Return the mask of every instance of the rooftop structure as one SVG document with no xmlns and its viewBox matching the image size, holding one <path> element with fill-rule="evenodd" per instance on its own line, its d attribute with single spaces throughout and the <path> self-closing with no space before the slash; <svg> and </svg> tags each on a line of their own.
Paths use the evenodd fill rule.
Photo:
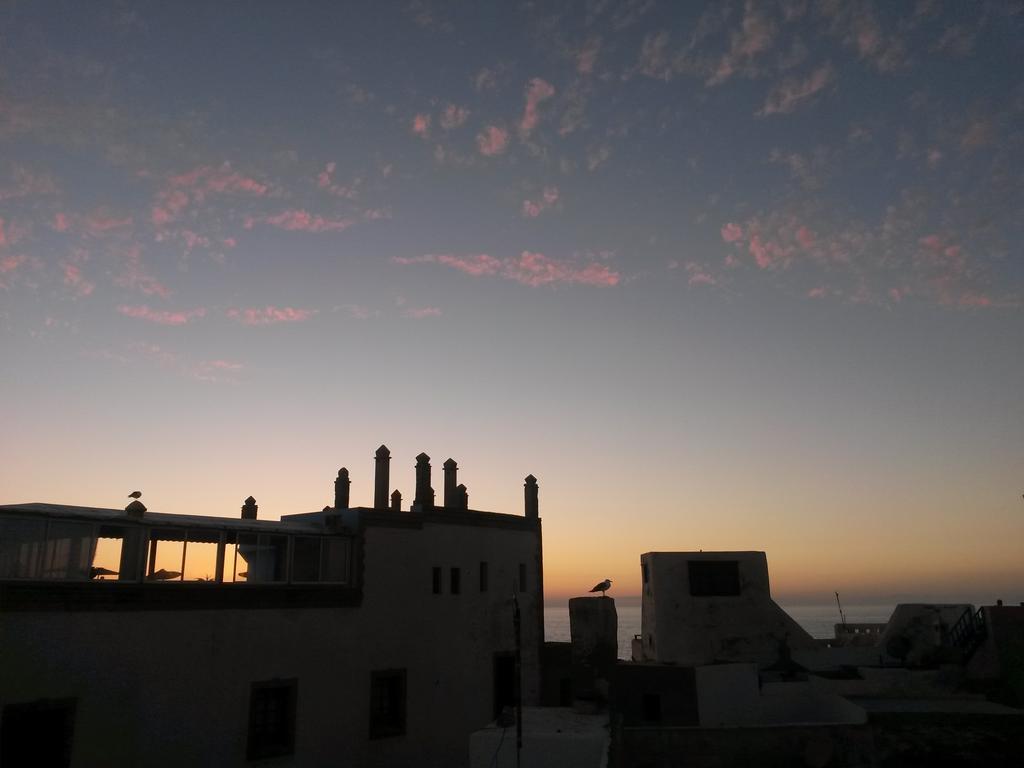
<svg viewBox="0 0 1024 768">
<path fill-rule="evenodd" d="M 465 487 L 434 505 L 428 456 L 417 456 L 417 503 L 403 512 L 399 495 L 388 495 L 390 453 L 384 445 L 376 452 L 375 507 L 349 507 L 351 477 L 343 467 L 334 482 L 332 507 L 265 520 L 254 497 L 246 498 L 237 517 L 211 517 L 153 512 L 137 499 L 124 510 L 34 503 L 0 506 L 0 763 L 15 765 L 27 753 L 36 764 L 132 766 L 237 765 L 273 757 L 293 766 L 319 766 L 343 760 L 352 765 L 465 765 L 469 733 L 485 725 L 521 691 L 525 704 L 538 702 L 543 592 L 541 526 L 536 504 L 536 481 L 526 483 L 524 515 L 469 510 Z M 523 615 L 519 632 L 513 622 L 514 602 Z"/>
</svg>

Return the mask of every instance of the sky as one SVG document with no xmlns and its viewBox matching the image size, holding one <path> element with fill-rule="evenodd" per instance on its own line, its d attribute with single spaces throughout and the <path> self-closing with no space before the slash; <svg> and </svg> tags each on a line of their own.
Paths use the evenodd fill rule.
<svg viewBox="0 0 1024 768">
<path fill-rule="evenodd" d="M 430 454 L 439 498 L 443 460 L 456 458 L 473 508 L 522 514 L 524 476 L 539 478 L 547 597 L 560 600 L 610 576 L 617 595 L 638 594 L 643 551 L 765 549 L 775 596 L 792 601 L 931 599 L 1024 600 L 1024 85 L 1020 63 L 1024 2 L 606 2 L 0 2 L 0 13 L 0 503 L 43 502 L 122 507 L 136 488 L 151 511 L 234 516 L 251 493 L 266 520 L 331 504 L 338 467 L 351 470 L 353 504 L 372 504 L 374 449 L 392 449 L 391 483 L 411 502 L 416 454 Z"/>
</svg>

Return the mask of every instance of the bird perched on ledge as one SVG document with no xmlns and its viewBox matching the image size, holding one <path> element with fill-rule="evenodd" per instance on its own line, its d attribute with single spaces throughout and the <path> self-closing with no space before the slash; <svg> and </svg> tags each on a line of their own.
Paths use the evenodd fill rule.
<svg viewBox="0 0 1024 768">
<path fill-rule="evenodd" d="M 132 492 L 128 495 L 129 498 L 138 499 L 142 496 L 142 492 L 137 490 Z"/>
<path fill-rule="evenodd" d="M 611 587 L 612 581 L 611 579 L 606 579 L 596 585 L 590 590 L 591 593 L 600 591 L 603 597 L 606 596 L 605 593 Z"/>
</svg>

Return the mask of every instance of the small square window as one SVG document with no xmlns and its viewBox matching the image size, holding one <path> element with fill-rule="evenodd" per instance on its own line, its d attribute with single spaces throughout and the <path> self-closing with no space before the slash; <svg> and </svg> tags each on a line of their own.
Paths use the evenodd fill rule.
<svg viewBox="0 0 1024 768">
<path fill-rule="evenodd" d="M 370 738 L 375 739 L 405 734 L 406 720 L 406 669 L 372 671 L 371 676 L 370 709 Z"/>
<path fill-rule="evenodd" d="M 738 561 L 690 560 L 688 564 L 690 595 L 695 596 L 738 596 L 741 592 Z"/>
<path fill-rule="evenodd" d="M 452 567 L 450 570 L 450 590 L 451 594 L 460 594 L 461 588 L 461 570 L 457 567 Z"/>
<path fill-rule="evenodd" d="M 433 567 L 432 572 L 432 590 L 433 594 L 442 594 L 442 569 L 439 567 Z"/>
<path fill-rule="evenodd" d="M 250 696 L 249 728 L 247 750 L 247 759 L 250 760 L 294 754 L 297 689 L 297 679 L 253 683 Z"/>
<path fill-rule="evenodd" d="M 489 582 L 488 563 L 485 561 L 481 561 L 479 565 L 479 586 L 480 592 L 487 592 L 489 588 Z"/>
</svg>

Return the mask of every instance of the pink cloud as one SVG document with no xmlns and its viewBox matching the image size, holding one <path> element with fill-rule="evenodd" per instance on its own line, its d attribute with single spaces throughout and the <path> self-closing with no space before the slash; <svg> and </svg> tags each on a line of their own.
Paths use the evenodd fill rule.
<svg viewBox="0 0 1024 768">
<path fill-rule="evenodd" d="M 537 286 L 555 283 L 575 283 L 589 285 L 615 286 L 620 280 L 619 274 L 605 265 L 594 262 L 581 266 L 564 261 L 552 259 L 540 253 L 523 251 L 518 259 L 509 259 L 505 261 L 503 272 L 504 276 L 530 286 Z"/>
<path fill-rule="evenodd" d="M 79 266 L 72 263 L 64 263 L 62 266 L 64 284 L 70 287 L 78 296 L 88 296 L 93 292 L 95 285 L 84 277 Z"/>
<path fill-rule="evenodd" d="M 888 290 L 888 294 L 890 299 L 895 302 L 900 302 L 907 293 L 907 291 L 897 288 L 893 287 Z"/>
<path fill-rule="evenodd" d="M 807 298 L 818 299 L 823 298 L 827 295 L 827 291 L 825 287 L 820 286 L 810 289 L 807 293 Z"/>
<path fill-rule="evenodd" d="M 169 177 L 166 186 L 158 192 L 150 214 L 151 222 L 159 228 L 178 218 L 189 205 L 203 203 L 209 193 L 226 194 L 243 194 L 259 197 L 267 196 L 271 191 L 270 185 L 232 170 L 229 163 L 219 166 L 201 166 L 185 173 Z"/>
<path fill-rule="evenodd" d="M 116 230 L 121 230 L 130 228 L 133 222 L 132 217 L 118 218 L 100 213 L 94 213 L 84 217 L 81 221 L 85 234 L 95 237 L 102 236 L 109 232 Z"/>
<path fill-rule="evenodd" d="M 524 251 L 517 257 L 496 258 L 487 254 L 476 254 L 465 256 L 446 254 L 435 255 L 431 254 L 413 257 L 395 257 L 391 260 L 402 265 L 434 263 L 450 267 L 474 277 L 497 275 L 526 285 L 535 286 L 554 284 L 578 284 L 598 286 L 614 286 L 620 282 L 620 274 L 603 263 L 593 261 L 582 263 L 577 259 L 572 260 L 554 259 L 540 253 Z"/>
<path fill-rule="evenodd" d="M 442 316 L 442 309 L 435 307 L 424 307 L 422 308 L 407 308 L 402 311 L 402 316 L 409 319 L 424 319 Z"/>
<path fill-rule="evenodd" d="M 424 138 L 428 136 L 431 122 L 431 118 L 429 114 L 420 113 L 414 116 L 411 126 L 412 133 Z"/>
<path fill-rule="evenodd" d="M 443 111 L 439 119 L 439 123 L 444 130 L 451 130 L 464 124 L 469 116 L 470 110 L 464 107 L 453 104 L 448 104 Z"/>
<path fill-rule="evenodd" d="M 805 226 L 798 227 L 795 237 L 802 248 L 809 249 L 815 244 L 815 234 Z"/>
<path fill-rule="evenodd" d="M 554 95 L 555 91 L 553 86 L 541 78 L 533 78 L 528 84 L 526 90 L 524 111 L 519 126 L 520 137 L 527 138 L 532 133 L 539 120 L 539 113 L 538 108 L 541 103 Z"/>
<path fill-rule="evenodd" d="M 115 279 L 115 283 L 122 287 L 140 291 L 146 295 L 155 295 L 165 298 L 169 296 L 171 291 L 145 269 L 141 261 L 141 249 L 137 246 L 131 246 L 124 255 L 124 262 L 120 273 Z"/>
<path fill-rule="evenodd" d="M 117 308 L 122 315 L 163 325 L 178 326 L 188 324 L 191 320 L 203 317 L 206 313 L 206 309 L 200 308 L 178 312 L 156 310 L 144 305 L 135 306 L 121 305 Z"/>
<path fill-rule="evenodd" d="M 559 199 L 559 191 L 557 187 L 553 186 L 549 186 L 544 188 L 542 195 L 538 200 L 524 200 L 522 204 L 522 215 L 529 218 L 534 218 L 540 215 L 543 211 L 548 209 L 555 205 Z"/>
<path fill-rule="evenodd" d="M 686 271 L 689 275 L 688 280 L 688 285 L 717 285 L 717 279 L 700 265 L 694 262 L 688 262 L 685 267 Z"/>
<path fill-rule="evenodd" d="M 492 156 L 499 155 L 505 152 L 508 142 L 508 131 L 493 125 L 484 129 L 477 137 L 477 144 L 480 153 L 485 156 Z"/>
<path fill-rule="evenodd" d="M 991 298 L 984 294 L 976 292 L 966 292 L 960 296 L 957 303 L 962 307 L 971 307 L 984 308 L 991 307 L 995 304 Z"/>
<path fill-rule="evenodd" d="M 435 257 L 438 263 L 451 267 L 470 275 L 477 276 L 497 274 L 501 268 L 501 261 L 486 254 L 479 254 L 463 257 L 445 254 Z"/>
<path fill-rule="evenodd" d="M 233 308 L 228 310 L 226 314 L 230 318 L 245 325 L 254 326 L 300 322 L 305 321 L 317 313 L 317 310 L 268 306 L 264 308 Z"/>
<path fill-rule="evenodd" d="M 337 184 L 334 181 L 333 175 L 336 169 L 336 162 L 329 162 L 322 171 L 318 174 L 317 179 L 318 187 L 336 196 L 348 199 L 353 199 L 358 196 L 358 186 L 361 184 L 362 180 L 358 178 L 354 180 L 352 184 L 346 186 Z"/>
<path fill-rule="evenodd" d="M 601 42 L 599 38 L 590 38 L 584 45 L 577 55 L 576 60 L 576 69 L 579 74 L 588 75 L 592 73 L 600 50 Z"/>
<path fill-rule="evenodd" d="M 55 194 L 59 191 L 58 187 L 51 177 L 44 175 L 38 175 L 23 167 L 17 165 L 13 172 L 13 183 L 7 187 L 0 187 L 0 201 L 17 198 L 36 197 Z"/>
<path fill-rule="evenodd" d="M 58 212 L 54 216 L 52 225 L 53 229 L 59 232 L 66 232 L 70 226 L 70 220 L 66 213 Z"/>
<path fill-rule="evenodd" d="M 247 217 L 244 222 L 244 228 L 250 229 L 260 222 L 282 229 L 290 231 L 302 231 L 316 233 L 332 231 L 344 231 L 354 223 L 350 218 L 330 219 L 301 210 L 287 210 L 275 215 L 260 217 Z"/>
<path fill-rule="evenodd" d="M 789 113 L 811 99 L 831 82 L 833 75 L 832 65 L 826 63 L 803 79 L 791 77 L 785 79 L 770 91 L 762 108 L 756 114 L 760 116 Z"/>
<path fill-rule="evenodd" d="M 743 229 L 737 224 L 730 222 L 722 226 L 721 231 L 721 236 L 724 241 L 729 243 L 733 243 L 743 238 Z"/>
<path fill-rule="evenodd" d="M 5 227 L 5 220 L 0 216 L 0 248 L 7 247 L 9 243 L 8 238 Z"/>
</svg>

